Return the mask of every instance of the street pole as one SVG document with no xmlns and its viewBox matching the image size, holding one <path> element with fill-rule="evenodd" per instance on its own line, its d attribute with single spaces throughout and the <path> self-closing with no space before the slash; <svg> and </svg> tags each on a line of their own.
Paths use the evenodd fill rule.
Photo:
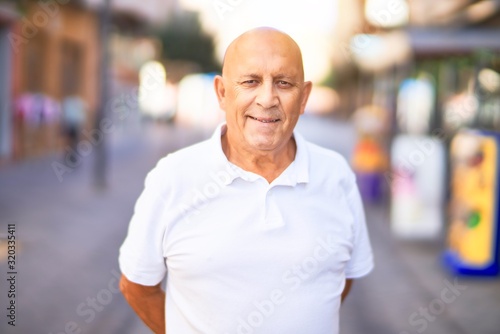
<svg viewBox="0 0 500 334">
<path fill-rule="evenodd" d="M 94 127 L 96 129 L 100 129 L 103 120 L 110 116 L 107 111 L 107 104 L 110 98 L 110 75 L 109 34 L 109 30 L 111 14 L 111 0 L 105 0 L 99 12 L 100 34 L 100 52 L 101 56 L 99 69 L 100 73 L 100 90 L 98 96 L 100 96 L 99 104 L 97 109 Z M 107 145 L 108 139 L 105 131 L 101 131 L 102 140 L 100 144 L 96 146 L 95 155 L 94 178 L 94 183 L 97 188 L 105 188 L 107 185 L 107 172 L 108 162 Z"/>
</svg>

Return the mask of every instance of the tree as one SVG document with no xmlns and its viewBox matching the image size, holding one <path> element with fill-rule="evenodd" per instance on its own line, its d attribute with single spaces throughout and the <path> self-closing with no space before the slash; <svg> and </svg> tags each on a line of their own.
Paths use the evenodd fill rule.
<svg viewBox="0 0 500 334">
<path fill-rule="evenodd" d="M 207 72 L 220 71 L 220 66 L 214 56 L 214 44 L 213 37 L 203 31 L 199 20 L 198 13 L 189 11 L 181 11 L 183 12 L 173 14 L 168 20 L 166 25 L 156 30 L 155 34 L 163 44 L 162 57 L 171 60 L 184 60 L 191 61 L 199 65 L 202 71 Z"/>
</svg>

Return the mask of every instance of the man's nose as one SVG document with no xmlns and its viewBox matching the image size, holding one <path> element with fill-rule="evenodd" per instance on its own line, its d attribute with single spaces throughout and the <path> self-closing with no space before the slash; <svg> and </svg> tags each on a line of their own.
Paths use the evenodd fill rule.
<svg viewBox="0 0 500 334">
<path fill-rule="evenodd" d="M 269 109 L 277 106 L 278 104 L 278 97 L 277 93 L 276 88 L 273 83 L 265 82 L 259 87 L 257 94 L 256 101 L 258 105 L 265 109 Z"/>
</svg>

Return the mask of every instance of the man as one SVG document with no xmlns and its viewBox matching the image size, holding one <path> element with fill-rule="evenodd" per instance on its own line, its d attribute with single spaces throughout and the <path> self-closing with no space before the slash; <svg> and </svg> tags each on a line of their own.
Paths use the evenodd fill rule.
<svg viewBox="0 0 500 334">
<path fill-rule="evenodd" d="M 300 47 L 287 35 L 271 28 L 258 28 L 242 34 L 228 48 L 224 60 L 222 76 L 215 77 L 215 88 L 220 105 L 226 114 L 226 123 L 218 128 L 211 139 L 174 153 L 161 160 L 147 178 L 144 192 L 138 200 L 127 237 L 121 249 L 120 264 L 123 273 L 121 288 L 126 298 L 136 312 L 155 333 L 181 334 L 246 334 L 253 333 L 338 334 L 338 313 L 341 299 L 349 290 L 351 279 L 366 275 L 373 267 L 372 255 L 365 224 L 363 210 L 353 174 L 344 160 L 336 153 L 308 143 L 293 130 L 305 107 L 311 88 L 311 82 L 305 82 Z M 159 284 L 166 276 L 166 295 Z"/>
</svg>

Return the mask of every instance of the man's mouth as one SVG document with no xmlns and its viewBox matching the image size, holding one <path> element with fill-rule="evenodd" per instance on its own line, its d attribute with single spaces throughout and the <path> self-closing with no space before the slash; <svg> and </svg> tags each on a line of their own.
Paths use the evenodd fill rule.
<svg viewBox="0 0 500 334">
<path fill-rule="evenodd" d="M 275 123 L 281 120 L 278 118 L 260 118 L 251 116 L 247 116 L 250 118 L 257 121 L 264 123 Z"/>
</svg>

